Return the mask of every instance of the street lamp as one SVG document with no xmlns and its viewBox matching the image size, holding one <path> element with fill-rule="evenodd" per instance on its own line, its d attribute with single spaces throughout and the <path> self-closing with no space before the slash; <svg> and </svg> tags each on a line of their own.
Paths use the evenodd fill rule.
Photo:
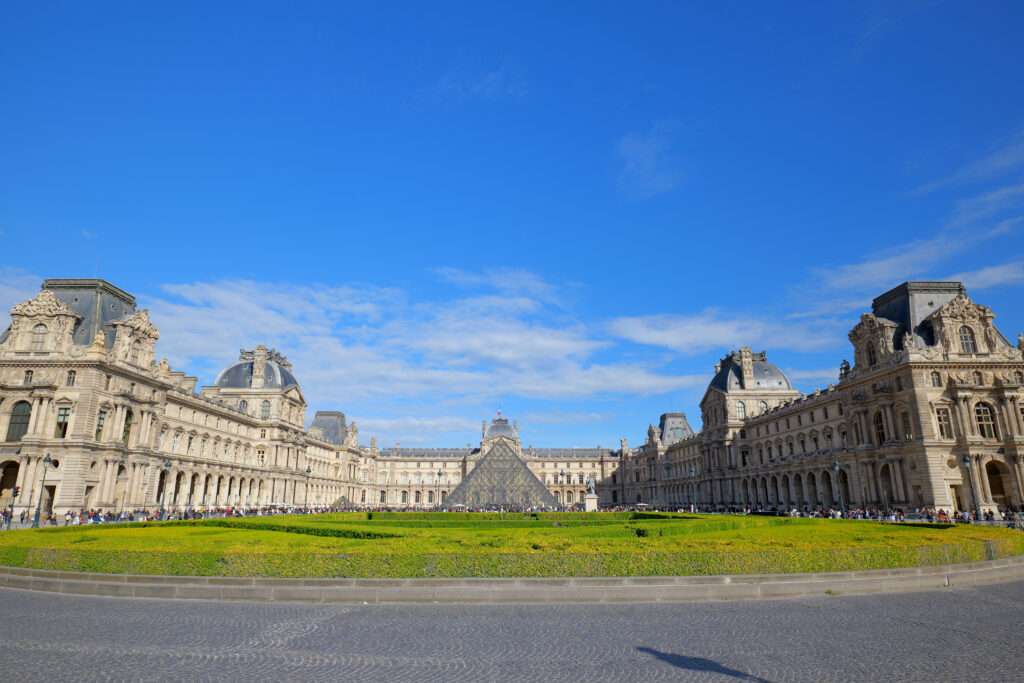
<svg viewBox="0 0 1024 683">
<path fill-rule="evenodd" d="M 696 496 L 695 479 L 696 468 L 690 465 L 689 472 L 691 480 L 691 491 L 690 489 L 691 497 L 691 512 L 695 511 Z"/>
<path fill-rule="evenodd" d="M 128 473 L 128 469 L 126 465 L 126 478 L 125 487 L 122 492 L 119 509 L 119 518 L 123 513 L 125 499 L 128 494 L 128 486 L 131 478 Z M 121 456 L 123 462 L 127 465 L 128 459 L 128 454 L 124 452 Z M 116 485 L 116 477 L 115 479 L 115 487 Z"/>
<path fill-rule="evenodd" d="M 442 470 L 439 469 L 437 473 L 436 485 L 435 490 L 435 509 L 440 509 L 440 487 L 441 477 L 443 473 Z"/>
<path fill-rule="evenodd" d="M 565 508 L 565 493 L 566 495 L 565 486 L 565 472 L 563 469 L 560 473 L 562 490 L 561 491 L 561 504 L 564 511 Z"/>
<path fill-rule="evenodd" d="M 838 489 L 841 506 L 842 517 L 845 518 L 845 514 L 846 514 L 841 477 L 841 468 L 839 460 L 834 458 L 833 467 L 836 473 L 836 485 Z"/>
<path fill-rule="evenodd" d="M 161 501 L 161 521 L 166 520 L 166 504 L 168 496 L 170 473 L 172 465 L 169 459 L 165 461 L 164 466 L 166 473 L 164 485 L 163 497 Z"/>
<path fill-rule="evenodd" d="M 310 466 L 307 466 L 305 473 L 307 481 L 306 480 L 305 503 L 305 513 L 308 514 L 308 506 L 309 484 L 309 479 L 311 475 L 312 471 Z"/>
<path fill-rule="evenodd" d="M 973 478 L 971 470 L 971 457 L 969 454 L 965 454 L 962 459 L 962 461 L 967 471 L 968 477 L 968 482 L 974 504 L 975 512 L 975 521 L 980 520 L 980 511 L 977 497 L 973 482 Z"/>
<path fill-rule="evenodd" d="M 43 471 L 40 494 L 37 503 L 37 508 L 35 512 L 32 528 L 39 528 L 41 506 L 42 498 L 45 492 L 45 482 L 46 472 L 49 466 L 52 461 L 50 455 L 46 454 L 42 461 L 43 467 Z"/>
</svg>

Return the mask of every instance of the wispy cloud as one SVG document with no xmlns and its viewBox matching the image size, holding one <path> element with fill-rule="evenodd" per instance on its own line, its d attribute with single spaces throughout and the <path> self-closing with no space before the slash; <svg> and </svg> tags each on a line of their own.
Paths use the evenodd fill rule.
<svg viewBox="0 0 1024 683">
<path fill-rule="evenodd" d="M 34 297 L 39 291 L 43 278 L 29 273 L 19 268 L 8 266 L 0 266 L 0 316 L 6 315 L 14 305 Z"/>
<path fill-rule="evenodd" d="M 921 186 L 912 191 L 913 195 L 924 195 L 946 187 L 979 182 L 995 178 L 1015 172 L 1024 167 L 1024 135 L 1015 138 L 989 155 L 971 162 L 956 170 L 948 175 Z"/>
<path fill-rule="evenodd" d="M 659 346 L 690 355 L 708 351 L 735 348 L 745 346 L 806 351 L 818 351 L 829 348 L 842 341 L 842 324 L 823 318 L 797 322 L 744 316 L 728 315 L 716 310 L 707 310 L 697 315 L 675 315 L 667 314 L 617 318 L 610 322 L 610 329 L 613 335 L 638 343 Z"/>
<path fill-rule="evenodd" d="M 508 101 L 520 101 L 529 97 L 529 87 L 527 81 L 507 65 L 495 70 L 474 71 L 460 70 L 446 73 L 436 82 L 421 93 L 420 105 L 426 108 L 453 109 L 473 100 Z"/>
<path fill-rule="evenodd" d="M 480 271 L 471 271 L 450 267 L 440 267 L 432 270 L 443 280 L 465 288 L 486 287 L 494 289 L 504 294 L 525 295 L 546 302 L 553 302 L 557 300 L 555 286 L 545 281 L 535 273 L 524 269 L 503 267 L 484 268 Z"/>
<path fill-rule="evenodd" d="M 1024 261 L 1017 261 L 999 265 L 986 267 L 977 270 L 962 272 L 951 275 L 948 279 L 963 282 L 969 290 L 978 290 L 992 287 L 1024 283 Z"/>
<path fill-rule="evenodd" d="M 633 199 L 646 199 L 669 192 L 676 188 L 681 181 L 683 175 L 673 149 L 679 126 L 670 122 L 661 122 L 645 133 L 629 132 L 617 142 L 616 152 L 621 164 L 617 174 L 618 187 L 624 194 Z"/>
</svg>

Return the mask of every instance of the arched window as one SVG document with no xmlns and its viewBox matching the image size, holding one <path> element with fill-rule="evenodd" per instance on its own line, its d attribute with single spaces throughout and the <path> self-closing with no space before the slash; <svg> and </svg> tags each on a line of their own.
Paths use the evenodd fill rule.
<svg viewBox="0 0 1024 683">
<path fill-rule="evenodd" d="M 745 404 L 741 401 L 736 403 L 736 410 L 737 418 L 742 420 L 746 418 L 746 411 Z"/>
<path fill-rule="evenodd" d="M 881 412 L 876 412 L 874 418 L 874 424 L 876 432 L 877 444 L 880 445 L 886 440 L 885 428 L 884 423 L 884 419 Z"/>
<path fill-rule="evenodd" d="M 66 387 L 74 387 L 76 378 L 76 371 L 72 370 L 68 370 L 66 377 Z"/>
<path fill-rule="evenodd" d="M 998 439 L 998 434 L 993 410 L 987 403 L 978 403 L 975 408 L 975 412 L 979 433 L 983 438 L 994 439 Z"/>
<path fill-rule="evenodd" d="M 247 405 L 247 401 L 245 400 L 240 400 L 238 406 L 239 411 L 244 412 L 246 412 L 248 407 Z"/>
<path fill-rule="evenodd" d="M 270 401 L 264 400 L 261 405 L 261 411 L 260 415 L 261 419 L 268 419 L 270 416 Z"/>
<path fill-rule="evenodd" d="M 975 336 L 973 331 L 970 327 L 965 325 L 960 328 L 959 333 L 961 352 L 965 354 L 975 354 L 977 351 Z"/>
<path fill-rule="evenodd" d="M 931 382 L 933 387 L 942 387 L 942 381 L 941 374 L 934 370 L 931 374 Z"/>
<path fill-rule="evenodd" d="M 759 409 L 761 413 L 766 413 L 768 409 L 768 404 L 764 401 L 760 401 L 759 405 Z"/>
<path fill-rule="evenodd" d="M 6 440 L 11 441 L 19 440 L 26 434 L 31 414 L 31 404 L 26 401 L 22 401 L 15 404 L 12 409 Z"/>
<path fill-rule="evenodd" d="M 408 503 L 408 492 L 406 491 L 402 491 L 401 494 L 401 502 L 404 504 Z"/>
<path fill-rule="evenodd" d="M 415 503 L 419 504 L 421 501 L 421 492 L 417 490 L 414 494 L 415 498 Z"/>
<path fill-rule="evenodd" d="M 874 345 L 872 342 L 869 342 L 866 348 L 867 360 L 869 366 L 874 366 L 877 362 L 877 357 Z"/>
<path fill-rule="evenodd" d="M 38 324 L 32 329 L 31 346 L 31 350 L 36 351 L 42 351 L 44 348 L 46 336 L 48 331 L 46 325 L 42 324 Z"/>
<path fill-rule="evenodd" d="M 132 343 L 130 355 L 130 363 L 134 365 L 139 365 L 139 361 L 141 350 L 141 343 L 137 340 Z"/>
</svg>

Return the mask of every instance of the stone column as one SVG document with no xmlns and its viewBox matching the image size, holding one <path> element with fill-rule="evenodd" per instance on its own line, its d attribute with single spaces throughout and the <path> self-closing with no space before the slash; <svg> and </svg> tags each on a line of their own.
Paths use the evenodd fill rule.
<svg viewBox="0 0 1024 683">
<path fill-rule="evenodd" d="M 974 422 L 972 418 L 970 408 L 967 397 L 959 397 L 964 422 L 967 426 L 967 435 L 975 435 Z"/>
<path fill-rule="evenodd" d="M 979 479 L 983 493 L 983 501 L 987 504 L 991 504 L 993 501 L 987 474 L 984 465 L 979 459 L 977 462 L 977 468 Z"/>
</svg>

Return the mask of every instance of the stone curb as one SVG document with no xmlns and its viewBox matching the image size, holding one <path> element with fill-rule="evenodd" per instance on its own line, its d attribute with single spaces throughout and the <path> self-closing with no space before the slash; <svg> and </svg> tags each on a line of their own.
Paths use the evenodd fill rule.
<svg viewBox="0 0 1024 683">
<path fill-rule="evenodd" d="M 925 589 L 986 583 L 1024 577 L 1024 555 L 966 564 L 833 573 L 662 577 L 418 579 L 289 579 L 277 578 L 150 576 L 67 572 L 0 566 L 0 587 L 80 595 L 149 598 L 362 604 L 453 604 L 661 602 L 800 597 L 827 594 L 857 594 Z"/>
</svg>

